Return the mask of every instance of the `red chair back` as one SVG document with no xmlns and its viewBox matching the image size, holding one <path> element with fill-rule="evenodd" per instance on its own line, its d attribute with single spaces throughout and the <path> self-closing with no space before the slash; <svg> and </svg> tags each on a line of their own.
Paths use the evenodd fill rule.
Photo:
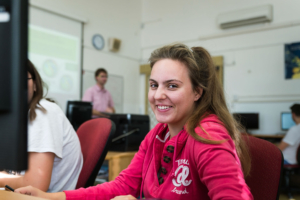
<svg viewBox="0 0 300 200">
<path fill-rule="evenodd" d="M 81 146 L 84 161 L 83 165 L 77 184 L 76 188 L 93 186 L 94 182 L 102 164 L 105 158 L 114 133 L 116 128 L 114 123 L 110 120 L 106 118 L 98 118 L 87 121 L 80 126 L 77 131 L 77 134 L 79 138 Z"/>
<path fill-rule="evenodd" d="M 251 159 L 251 168 L 250 175 L 245 178 L 247 185 L 248 185 L 255 200 L 274 200 L 279 198 L 279 190 L 281 177 L 283 166 L 283 157 L 281 151 L 273 144 L 265 140 L 260 139 L 252 136 L 248 136 L 244 135 L 243 138 L 248 146 Z"/>
</svg>

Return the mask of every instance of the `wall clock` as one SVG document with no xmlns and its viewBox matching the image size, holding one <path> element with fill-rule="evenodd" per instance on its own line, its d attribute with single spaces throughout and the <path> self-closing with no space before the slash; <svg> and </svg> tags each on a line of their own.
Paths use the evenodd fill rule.
<svg viewBox="0 0 300 200">
<path fill-rule="evenodd" d="M 99 34 L 95 34 L 92 39 L 92 43 L 94 47 L 98 50 L 102 50 L 104 47 L 105 41 L 104 43 L 104 38 Z"/>
</svg>

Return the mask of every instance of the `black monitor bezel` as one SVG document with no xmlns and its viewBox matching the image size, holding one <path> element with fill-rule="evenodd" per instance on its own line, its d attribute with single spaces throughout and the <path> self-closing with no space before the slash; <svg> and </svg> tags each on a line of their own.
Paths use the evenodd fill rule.
<svg viewBox="0 0 300 200">
<path fill-rule="evenodd" d="M 0 41 L 2 45 L 0 48 L 4 48 L 4 51 L 0 51 L 2 80 L 5 84 L 1 84 L 1 90 L 10 91 L 4 94 L 9 101 L 9 104 L 3 104 L 0 110 L 1 119 L 0 128 L 0 133 L 1 137 L 0 144 L 0 149 L 1 153 L 0 158 L 0 169 L 15 170 L 15 171 L 26 170 L 28 166 L 27 139 L 28 107 L 27 84 L 28 46 L 28 0 L 0 0 L 0 6 L 3 6 L 10 15 L 10 21 L 4 23 L 1 22 L 0 32 L 2 33 Z"/>
<path fill-rule="evenodd" d="M 247 130 L 245 131 L 250 130 L 259 130 L 260 128 L 260 120 L 259 113 L 257 112 L 236 112 L 231 114 L 234 116 L 235 115 L 239 115 L 252 114 L 257 115 L 257 128 L 251 128 L 245 127 L 241 122 L 241 125 Z"/>
<path fill-rule="evenodd" d="M 93 107 L 92 102 L 82 101 L 67 101 L 66 112 L 66 116 L 72 125 L 75 131 L 78 129 L 81 124 L 88 120 L 92 119 L 92 113 Z M 74 118 L 73 113 L 73 109 L 71 111 L 71 104 L 72 106 L 73 107 L 84 107 L 89 109 L 90 111 L 90 117 L 88 117 L 83 121 L 78 124 L 76 120 Z"/>
</svg>

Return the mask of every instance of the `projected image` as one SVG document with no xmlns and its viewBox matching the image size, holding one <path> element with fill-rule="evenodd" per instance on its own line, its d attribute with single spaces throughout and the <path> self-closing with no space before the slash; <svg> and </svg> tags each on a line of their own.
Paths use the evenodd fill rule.
<svg viewBox="0 0 300 200">
<path fill-rule="evenodd" d="M 82 23 L 79 21 L 41 9 L 30 6 L 28 29 L 28 57 L 36 67 L 43 80 L 46 84 L 48 89 L 44 89 L 46 96 L 54 100 L 65 112 L 66 102 L 69 100 L 79 100 L 81 93 L 81 79 L 82 73 L 81 68 L 82 46 L 83 37 L 82 32 Z"/>
<path fill-rule="evenodd" d="M 43 64 L 42 69 L 43 67 L 43 72 L 44 72 L 46 76 L 50 77 L 54 77 L 57 73 L 58 68 L 56 63 L 52 60 L 46 60 Z"/>
<path fill-rule="evenodd" d="M 60 81 L 60 88 L 65 91 L 69 91 L 71 90 L 73 86 L 73 82 L 72 77 L 68 75 L 64 75 L 64 77 L 63 75 Z"/>
<path fill-rule="evenodd" d="M 59 32 L 32 25 L 29 25 L 29 57 L 38 70 L 41 75 L 43 80 L 47 83 L 48 87 L 48 95 L 55 99 L 59 99 L 63 95 L 68 95 L 68 98 L 78 98 L 78 94 L 80 90 L 80 78 L 81 74 L 80 65 L 80 39 L 74 36 Z"/>
</svg>

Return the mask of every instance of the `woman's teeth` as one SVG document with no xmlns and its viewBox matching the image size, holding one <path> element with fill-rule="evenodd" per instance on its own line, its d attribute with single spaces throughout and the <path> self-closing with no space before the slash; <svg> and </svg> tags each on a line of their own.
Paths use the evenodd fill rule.
<svg viewBox="0 0 300 200">
<path fill-rule="evenodd" d="M 159 110 L 160 108 L 161 110 L 170 108 L 170 106 L 158 106 Z"/>
</svg>

